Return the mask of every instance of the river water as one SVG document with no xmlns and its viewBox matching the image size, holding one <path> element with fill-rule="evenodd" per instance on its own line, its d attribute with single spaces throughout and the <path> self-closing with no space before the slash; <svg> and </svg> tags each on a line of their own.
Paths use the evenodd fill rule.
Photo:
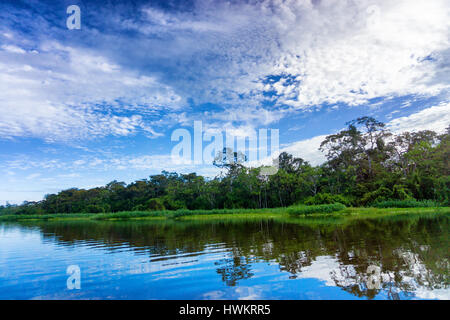
<svg viewBox="0 0 450 320">
<path fill-rule="evenodd" d="M 449 266 L 449 215 L 441 215 L 421 217 L 417 216 L 356 220 L 344 223 L 259 220 L 218 222 L 208 221 L 129 221 L 125 222 L 67 221 L 18 222 L 0 224 L 0 299 L 450 299 Z"/>
</svg>

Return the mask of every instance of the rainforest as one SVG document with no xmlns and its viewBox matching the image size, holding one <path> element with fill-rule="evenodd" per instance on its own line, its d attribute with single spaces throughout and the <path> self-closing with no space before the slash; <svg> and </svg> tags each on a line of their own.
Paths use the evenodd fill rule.
<svg viewBox="0 0 450 320">
<path fill-rule="evenodd" d="M 278 157 L 279 169 L 274 175 L 261 175 L 261 168 L 252 168 L 228 158 L 216 165 L 224 169 L 222 174 L 214 178 L 204 177 L 195 173 L 185 174 L 164 171 L 159 174 L 127 184 L 123 182 L 113 181 L 102 187 L 87 189 L 72 188 L 48 195 L 41 201 L 0 207 L 0 215 L 41 215 L 79 213 L 164 212 L 198 210 L 212 210 L 282 208 L 284 207 L 341 204 L 345 207 L 396 207 L 400 208 L 449 206 L 450 193 L 450 126 L 443 135 L 429 130 L 394 134 L 384 124 L 371 117 L 362 117 L 348 123 L 346 128 L 335 134 L 328 135 L 323 141 L 320 148 L 327 158 L 325 163 L 315 167 L 302 159 L 283 152 Z"/>
</svg>

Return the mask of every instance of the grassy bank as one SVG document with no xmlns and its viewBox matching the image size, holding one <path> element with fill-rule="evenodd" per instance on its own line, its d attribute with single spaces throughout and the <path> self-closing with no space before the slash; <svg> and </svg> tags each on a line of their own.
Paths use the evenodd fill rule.
<svg viewBox="0 0 450 320">
<path fill-rule="evenodd" d="M 437 207 L 441 206 L 437 202 L 430 200 L 419 201 L 415 200 L 386 200 L 388 201 L 383 201 L 375 203 L 371 205 L 372 207 L 381 208 L 420 208 L 433 207 Z"/>
<path fill-rule="evenodd" d="M 450 207 L 423 207 L 419 208 L 415 207 L 407 208 L 347 208 L 341 205 L 321 205 L 317 206 L 300 206 L 285 208 L 257 209 L 232 209 L 210 210 L 189 210 L 167 211 L 142 211 L 122 212 L 102 214 L 91 214 L 87 213 L 83 214 L 57 214 L 35 215 L 6 215 L 0 216 L 0 221 L 21 221 L 44 220 L 95 220 L 100 221 L 127 220 L 152 219 L 156 220 L 175 219 L 193 219 L 197 220 L 216 219 L 266 218 L 274 219 L 278 218 L 289 219 L 330 218 L 358 218 L 382 216 L 421 213 L 450 213 Z"/>
<path fill-rule="evenodd" d="M 312 205 L 309 206 L 305 205 L 300 205 L 288 207 L 286 210 L 291 216 L 297 216 L 313 214 L 317 213 L 318 214 L 324 214 L 335 212 L 343 211 L 346 207 L 346 206 L 340 203 L 336 203 L 334 204 Z"/>
</svg>

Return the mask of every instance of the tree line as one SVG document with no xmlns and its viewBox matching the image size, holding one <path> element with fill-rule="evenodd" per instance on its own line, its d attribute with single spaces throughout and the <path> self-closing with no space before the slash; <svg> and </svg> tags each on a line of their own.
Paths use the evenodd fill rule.
<svg viewBox="0 0 450 320">
<path fill-rule="evenodd" d="M 347 123 L 346 129 L 334 134 L 328 135 L 321 144 L 320 149 L 326 156 L 326 162 L 317 166 L 312 165 L 303 159 L 284 152 L 278 156 L 279 169 L 274 175 L 262 175 L 262 168 L 249 168 L 236 161 L 224 161 L 214 164 L 226 169 L 224 173 L 214 178 L 206 178 L 195 173 L 183 174 L 164 171 L 159 174 L 127 184 L 123 182 L 113 181 L 104 186 L 85 190 L 74 188 L 47 195 L 40 202 L 25 202 L 20 205 L 12 205 L 0 206 L 0 214 L 100 213 L 105 212 L 191 209 L 256 208 L 287 207 L 293 204 L 321 204 L 338 202 L 353 206 L 367 206 L 380 201 L 389 200 L 433 200 L 444 205 L 450 205 L 450 177 L 449 173 L 450 143 L 450 125 L 443 135 L 429 130 L 396 134 L 389 131 L 384 124 L 371 117 L 362 117 Z"/>
</svg>

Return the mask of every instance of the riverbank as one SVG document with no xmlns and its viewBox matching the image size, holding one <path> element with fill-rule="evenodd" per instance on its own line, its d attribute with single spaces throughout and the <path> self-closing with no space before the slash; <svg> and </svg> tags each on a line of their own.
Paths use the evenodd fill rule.
<svg viewBox="0 0 450 320">
<path fill-rule="evenodd" d="M 385 216 L 391 216 L 407 214 L 431 214 L 435 213 L 444 214 L 450 214 L 450 207 L 405 208 L 374 208 L 346 208 L 335 212 L 317 213 L 310 213 L 293 217 L 289 213 L 289 208 L 249 209 L 232 209 L 210 210 L 189 210 L 167 211 L 139 211 L 98 214 L 81 213 L 67 214 L 24 215 L 6 215 L 0 216 L 0 221 L 19 221 L 42 220 L 95 220 L 100 221 L 129 220 L 164 220 L 169 219 L 192 220 L 200 220 L 221 219 L 225 220 L 236 219 L 288 219 L 292 220 L 317 218 L 321 219 L 326 218 L 336 219 L 337 218 L 365 218 Z"/>
</svg>

